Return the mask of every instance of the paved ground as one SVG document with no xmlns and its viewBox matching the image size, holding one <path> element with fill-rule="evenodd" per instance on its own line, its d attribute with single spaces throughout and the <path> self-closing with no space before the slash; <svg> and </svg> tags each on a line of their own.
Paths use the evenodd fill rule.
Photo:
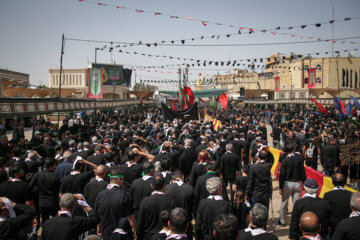
<svg viewBox="0 0 360 240">
<path fill-rule="evenodd" d="M 281 197 L 279 193 L 279 186 L 278 181 L 274 176 L 273 178 L 273 200 L 271 204 L 270 203 L 269 215 L 268 226 L 267 230 L 276 234 L 279 238 L 281 240 L 289 239 L 288 236 L 289 228 L 289 224 L 285 227 L 281 227 L 277 224 L 279 217 L 280 211 Z M 32 133 L 32 129 L 30 128 L 26 128 L 25 131 L 25 135 L 26 139 L 31 139 Z M 267 126 L 268 132 L 269 146 L 272 147 L 272 139 L 269 134 L 273 131 L 269 125 Z M 291 213 L 291 211 L 289 211 L 287 221 L 287 225 L 290 221 Z M 12 132 L 9 131 L 7 135 L 8 135 L 9 141 L 12 137 Z M 292 210 L 293 206 L 291 201 L 289 201 L 289 209 Z M 274 220 L 274 226 L 273 223 L 273 218 Z"/>
</svg>

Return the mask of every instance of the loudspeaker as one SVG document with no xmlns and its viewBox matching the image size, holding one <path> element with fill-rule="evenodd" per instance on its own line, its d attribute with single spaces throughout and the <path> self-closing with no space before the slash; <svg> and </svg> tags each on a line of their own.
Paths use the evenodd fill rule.
<svg viewBox="0 0 360 240">
<path fill-rule="evenodd" d="M 240 96 L 243 96 L 241 97 L 245 96 L 245 88 L 244 87 L 240 87 Z"/>
</svg>

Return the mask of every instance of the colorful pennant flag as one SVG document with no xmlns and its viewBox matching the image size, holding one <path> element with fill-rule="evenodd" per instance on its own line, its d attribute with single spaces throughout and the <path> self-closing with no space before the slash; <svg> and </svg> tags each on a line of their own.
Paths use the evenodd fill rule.
<svg viewBox="0 0 360 240">
<path fill-rule="evenodd" d="M 222 126 L 221 121 L 218 120 L 214 118 L 207 114 L 207 112 L 205 108 L 204 115 L 204 122 L 208 121 L 208 120 L 212 122 L 215 130 L 218 131 L 218 128 Z"/>
<path fill-rule="evenodd" d="M 350 95 L 350 96 L 354 102 L 356 109 L 360 110 L 360 103 L 355 97 Z"/>
<path fill-rule="evenodd" d="M 313 98 L 311 100 L 317 105 L 319 109 L 322 114 L 328 114 L 328 113 L 324 107 L 318 102 Z"/>
<path fill-rule="evenodd" d="M 172 100 L 172 109 L 173 111 L 177 111 L 173 98 Z"/>
</svg>

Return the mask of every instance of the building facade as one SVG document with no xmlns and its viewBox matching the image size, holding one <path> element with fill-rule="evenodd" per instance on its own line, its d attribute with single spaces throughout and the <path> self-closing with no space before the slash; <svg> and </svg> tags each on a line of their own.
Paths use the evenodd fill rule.
<svg viewBox="0 0 360 240">
<path fill-rule="evenodd" d="M 246 70 L 235 70 L 234 72 L 223 75 L 217 75 L 213 76 L 214 84 L 215 88 L 226 88 L 229 90 L 228 94 L 236 96 L 240 94 L 242 88 L 246 98 L 258 98 L 266 95 L 268 99 L 307 99 L 312 97 L 317 98 L 332 98 L 336 96 L 343 98 L 347 98 L 351 95 L 356 97 L 360 97 L 360 58 L 356 57 L 313 58 L 309 57 L 304 57 L 293 54 L 289 56 L 283 56 L 278 53 L 265 58 L 265 70 L 263 73 L 253 72 Z M 316 74 L 315 78 L 316 84 L 313 88 L 308 88 L 308 83 L 309 79 L 308 72 L 309 69 L 316 69 Z M 275 77 L 279 77 L 279 90 L 275 92 Z M 201 83 L 197 83 L 199 88 Z"/>
<path fill-rule="evenodd" d="M 88 68 L 77 68 L 75 69 L 64 69 L 61 78 L 61 89 L 76 89 L 78 93 L 81 90 L 83 98 L 87 98 L 88 86 Z M 128 93 L 129 89 L 125 87 L 121 86 L 103 85 L 103 99 L 128 99 Z M 49 85 L 51 89 L 58 89 L 60 81 L 60 69 L 49 69 Z"/>
</svg>

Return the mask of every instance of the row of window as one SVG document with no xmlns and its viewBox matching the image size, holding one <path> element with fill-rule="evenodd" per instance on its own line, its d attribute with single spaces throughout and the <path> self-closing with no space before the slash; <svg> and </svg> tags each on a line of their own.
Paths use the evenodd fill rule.
<svg viewBox="0 0 360 240">
<path fill-rule="evenodd" d="M 321 84 L 322 83 L 322 79 L 319 77 L 317 77 L 316 80 L 316 84 Z M 308 78 L 305 78 L 304 81 L 305 84 L 308 84 Z"/>
<path fill-rule="evenodd" d="M 66 74 L 62 76 L 62 82 L 61 84 L 65 86 L 77 86 L 82 85 L 82 75 L 80 74 Z M 59 85 L 59 78 L 60 78 L 59 74 L 57 74 L 52 76 L 52 86 Z"/>
<path fill-rule="evenodd" d="M 322 68 L 321 64 L 317 64 L 316 66 L 316 70 L 319 71 L 323 70 L 322 69 Z M 310 68 L 309 65 L 305 65 L 304 67 L 304 71 L 307 72 L 308 72 L 309 68 Z"/>
<path fill-rule="evenodd" d="M 306 93 L 304 92 L 300 92 L 297 94 L 294 92 L 292 93 L 288 93 L 288 98 L 292 98 L 293 99 L 297 97 L 295 96 L 298 95 L 298 98 L 304 98 L 306 97 Z M 285 99 L 286 97 L 286 93 L 279 93 L 279 99 Z"/>
</svg>

